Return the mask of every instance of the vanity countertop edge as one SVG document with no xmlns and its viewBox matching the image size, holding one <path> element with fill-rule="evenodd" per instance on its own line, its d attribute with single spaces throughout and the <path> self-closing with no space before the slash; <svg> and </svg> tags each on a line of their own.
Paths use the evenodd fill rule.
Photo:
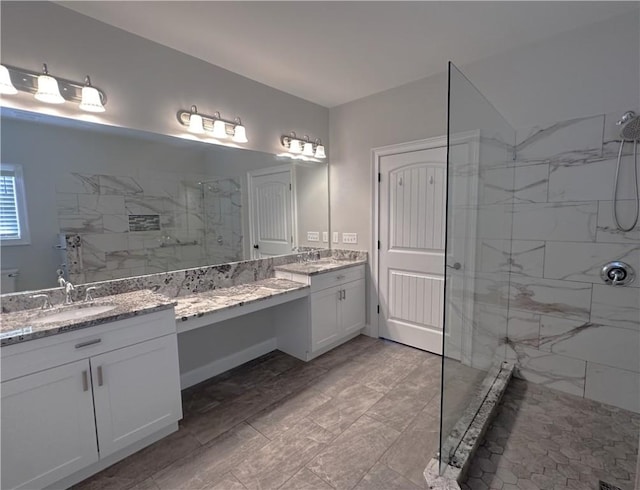
<svg viewBox="0 0 640 490">
<path fill-rule="evenodd" d="M 331 259 L 329 260 L 323 260 L 298 263 L 292 263 L 274 267 L 274 271 L 284 272 L 312 276 L 336 271 L 361 265 L 367 263 L 367 259 L 343 260 Z"/>
<path fill-rule="evenodd" d="M 0 315 L 0 346 L 3 347 L 64 333 L 92 327 L 172 308 L 177 304 L 175 300 L 149 290 L 139 290 L 131 292 L 97 298 L 89 303 L 74 303 L 70 305 L 62 305 L 48 309 L 29 309 Z M 80 320 L 76 319 L 55 321 L 38 324 L 31 323 L 58 313 L 71 310 L 75 307 L 79 309 L 104 305 L 113 305 L 113 309 Z"/>
</svg>

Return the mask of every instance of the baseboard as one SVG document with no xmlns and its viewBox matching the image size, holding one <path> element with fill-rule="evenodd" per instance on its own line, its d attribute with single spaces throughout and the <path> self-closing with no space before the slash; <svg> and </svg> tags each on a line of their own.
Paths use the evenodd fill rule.
<svg viewBox="0 0 640 490">
<path fill-rule="evenodd" d="M 182 390 L 199 383 L 208 379 L 270 352 L 277 348 L 277 340 L 275 337 L 251 346 L 241 351 L 232 354 L 190 371 L 181 374 L 180 379 Z"/>
</svg>

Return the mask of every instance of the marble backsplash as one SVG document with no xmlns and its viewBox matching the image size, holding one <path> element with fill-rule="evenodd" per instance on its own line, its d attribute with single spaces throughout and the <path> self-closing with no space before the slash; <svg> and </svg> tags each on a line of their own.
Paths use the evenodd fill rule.
<svg viewBox="0 0 640 490">
<path fill-rule="evenodd" d="M 518 362 L 519 377 L 570 393 L 640 412 L 640 279 L 625 287 L 613 287 L 604 283 L 600 277 L 600 268 L 609 261 L 623 260 L 640 273 L 640 226 L 629 232 L 617 231 L 612 218 L 612 198 L 618 148 L 619 114 L 609 114 L 560 122 L 547 126 L 517 131 L 512 240 L 511 250 L 491 250 L 511 272 L 509 285 L 502 285 L 489 282 L 484 289 L 508 299 L 507 358 Z M 620 180 L 618 207 L 623 224 L 630 222 L 634 205 L 631 144 L 626 144 Z"/>
<path fill-rule="evenodd" d="M 99 281 L 193 267 L 209 264 L 237 261 L 243 258 L 242 208 L 241 187 L 237 180 L 228 178 L 201 180 L 203 176 L 178 174 L 141 179 L 131 176 L 98 175 L 73 173 L 61 176 L 56 185 L 56 198 L 60 232 L 66 236 L 66 243 L 76 243 L 76 248 L 70 251 L 66 261 L 70 280 L 78 283 Z"/>
<path fill-rule="evenodd" d="M 77 285 L 75 294 L 77 299 L 83 298 L 87 287 L 98 286 L 98 290 L 94 294 L 95 298 L 146 289 L 159 293 L 170 298 L 174 298 L 196 293 L 245 284 L 274 277 L 275 273 L 274 268 L 280 265 L 301 261 L 307 261 L 321 258 L 332 257 L 338 259 L 367 259 L 368 253 L 363 251 L 321 249 L 269 258 L 228 263 L 173 271 Z M 53 305 L 64 302 L 64 293 L 61 287 L 42 290 L 5 294 L 0 297 L 3 313 L 25 310 L 39 307 L 41 300 L 30 298 L 33 294 L 45 292 L 49 294 Z"/>
</svg>

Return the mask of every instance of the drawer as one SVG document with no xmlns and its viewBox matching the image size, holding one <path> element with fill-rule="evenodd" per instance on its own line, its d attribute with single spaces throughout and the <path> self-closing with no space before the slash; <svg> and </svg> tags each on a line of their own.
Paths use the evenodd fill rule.
<svg viewBox="0 0 640 490">
<path fill-rule="evenodd" d="M 310 276 L 310 284 L 311 292 L 319 291 L 325 289 L 342 284 L 364 278 L 365 274 L 364 264 L 360 264 L 360 265 L 325 273 Z"/>
<path fill-rule="evenodd" d="M 169 309 L 95 326 L 16 344 L 4 346 L 0 349 L 1 382 L 110 351 L 176 332 L 174 309 Z"/>
</svg>

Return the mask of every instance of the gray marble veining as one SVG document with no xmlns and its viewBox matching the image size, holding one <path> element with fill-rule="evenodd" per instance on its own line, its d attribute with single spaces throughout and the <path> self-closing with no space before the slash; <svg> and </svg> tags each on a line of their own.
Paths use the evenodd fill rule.
<svg viewBox="0 0 640 490">
<path fill-rule="evenodd" d="M 176 317 L 184 322 L 192 318 L 197 318 L 229 308 L 242 306 L 281 295 L 308 288 L 309 286 L 296 282 L 283 279 L 272 278 L 250 283 L 184 296 L 177 298 Z"/>
<path fill-rule="evenodd" d="M 324 259 L 300 263 L 292 263 L 275 267 L 275 271 L 287 272 L 311 276 L 328 272 L 340 270 L 362 264 L 366 263 L 366 259 L 357 259 L 353 260 L 347 259 L 338 259 L 330 258 L 328 259 Z"/>
<path fill-rule="evenodd" d="M 88 303 L 78 303 L 70 305 L 62 305 L 49 309 L 36 309 L 24 310 L 0 315 L 0 345 L 3 346 L 91 327 L 114 321 L 121 320 L 170 308 L 174 306 L 175 302 L 163 296 L 147 290 L 138 291 L 100 298 Z M 113 309 L 81 319 L 71 319 L 55 321 L 46 321 L 46 323 L 36 323 L 47 317 L 72 310 L 85 308 L 94 306 L 113 306 Z"/>
</svg>

